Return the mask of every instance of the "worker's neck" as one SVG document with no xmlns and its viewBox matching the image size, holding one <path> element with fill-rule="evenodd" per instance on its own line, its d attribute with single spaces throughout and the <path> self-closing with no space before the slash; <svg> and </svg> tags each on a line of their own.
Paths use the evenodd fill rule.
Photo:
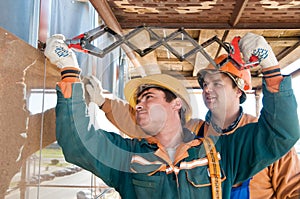
<svg viewBox="0 0 300 199">
<path fill-rule="evenodd" d="M 231 107 L 231 109 L 229 109 L 223 112 L 224 111 L 216 111 L 212 112 L 212 116 L 211 121 L 215 124 L 222 129 L 226 129 L 227 128 L 239 117 L 240 113 L 240 107 L 239 105 L 237 106 Z"/>
<path fill-rule="evenodd" d="M 183 142 L 183 131 L 182 126 L 180 122 L 176 122 L 175 124 L 174 122 L 172 123 L 166 124 L 165 126 L 160 133 L 155 136 L 159 141 L 161 145 L 165 147 L 166 148 L 175 148 L 180 144 Z"/>
</svg>

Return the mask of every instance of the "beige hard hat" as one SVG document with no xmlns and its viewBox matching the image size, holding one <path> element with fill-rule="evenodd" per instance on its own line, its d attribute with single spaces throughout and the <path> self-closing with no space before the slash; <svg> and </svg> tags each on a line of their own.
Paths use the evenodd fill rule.
<svg viewBox="0 0 300 199">
<path fill-rule="evenodd" d="M 201 88 L 203 88 L 203 84 L 205 75 L 208 73 L 213 73 L 217 71 L 220 72 L 227 74 L 233 81 L 238 87 L 242 92 L 242 96 L 240 98 L 240 104 L 242 104 L 246 99 L 246 91 L 251 89 L 252 88 L 251 83 L 251 76 L 250 71 L 249 69 L 239 70 L 232 62 L 228 61 L 221 65 L 219 69 L 217 69 L 211 64 L 210 64 L 205 68 L 199 71 L 197 75 L 198 77 L 198 81 L 200 85 Z M 216 58 L 214 61 L 218 64 L 222 63 L 223 61 L 227 59 L 228 55 L 224 54 Z"/>
<path fill-rule="evenodd" d="M 192 115 L 192 111 L 190 103 L 190 98 L 186 88 L 185 87 L 180 81 L 173 77 L 165 74 L 154 74 L 156 75 L 152 75 L 141 78 L 136 78 L 131 80 L 127 83 L 126 84 L 124 90 L 124 94 L 126 99 L 132 107 L 136 106 L 137 95 L 139 90 L 141 86 L 145 86 L 149 85 L 148 88 L 153 87 L 158 87 L 166 89 L 170 91 L 183 100 L 183 108 L 186 111 L 185 116 L 186 122 L 190 119 Z"/>
</svg>

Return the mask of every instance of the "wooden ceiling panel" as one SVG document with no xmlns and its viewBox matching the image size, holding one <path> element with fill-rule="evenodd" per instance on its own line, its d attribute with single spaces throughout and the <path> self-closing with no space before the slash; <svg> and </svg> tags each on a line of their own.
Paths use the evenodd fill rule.
<svg viewBox="0 0 300 199">
<path fill-rule="evenodd" d="M 210 1 L 198 0 L 181 0 L 183 1 L 169 0 L 162 1 L 154 0 L 143 1 L 137 0 L 120 0 L 116 1 L 112 0 L 107 1 L 118 21 L 123 29 L 133 28 L 143 24 L 150 26 L 155 26 L 157 25 L 172 28 L 182 27 L 198 29 L 203 28 L 215 28 L 215 29 L 236 27 L 241 28 L 258 28 L 262 29 L 269 28 L 281 28 L 285 27 L 294 28 L 299 28 L 300 14 L 300 5 L 299 1 L 295 1 L 251 0 L 247 1 L 217 0 Z"/>
<path fill-rule="evenodd" d="M 161 28 L 159 35 L 163 34 L 167 35 L 180 28 L 184 28 L 193 39 L 200 44 L 215 36 L 224 41 L 229 42 L 236 36 L 243 36 L 248 32 L 252 32 L 264 36 L 273 49 L 280 63 L 281 67 L 284 67 L 296 60 L 300 57 L 299 47 L 300 43 L 300 1 L 275 0 L 212 0 L 208 1 L 202 0 L 149 0 L 145 1 L 135 0 L 90 0 L 104 22 L 106 24 L 113 29 L 117 26 L 121 28 L 124 33 L 142 25 Z M 177 72 L 184 69 L 184 76 L 190 75 L 189 81 L 192 81 L 198 70 L 208 65 L 208 63 L 199 52 L 197 56 L 190 57 L 186 62 L 181 62 L 163 47 L 161 47 L 152 54 L 157 58 L 157 63 L 163 72 L 177 70 Z M 205 48 L 205 51 L 213 58 L 225 52 L 216 43 Z M 177 49 L 181 48 L 185 53 L 189 50 L 190 46 L 189 42 L 172 42 Z M 252 69 L 253 75 L 259 75 L 259 68 Z M 112 13 L 114 17 L 107 17 L 107 13 Z M 116 18 L 112 23 L 111 18 Z M 157 41 L 148 41 L 152 43 Z M 146 55 L 143 59 L 147 59 Z"/>
</svg>

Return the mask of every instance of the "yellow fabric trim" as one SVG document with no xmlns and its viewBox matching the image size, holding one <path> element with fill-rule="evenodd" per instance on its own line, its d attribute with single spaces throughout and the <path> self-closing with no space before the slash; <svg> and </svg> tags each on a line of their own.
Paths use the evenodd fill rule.
<svg viewBox="0 0 300 199">
<path fill-rule="evenodd" d="M 207 157 L 209 161 L 209 169 L 212 187 L 212 193 L 213 199 L 222 199 L 222 195 L 221 178 L 221 174 L 219 161 L 217 155 L 216 149 L 215 148 L 214 143 L 211 139 L 207 137 L 208 138 L 203 139 L 203 143 L 206 151 Z"/>
</svg>

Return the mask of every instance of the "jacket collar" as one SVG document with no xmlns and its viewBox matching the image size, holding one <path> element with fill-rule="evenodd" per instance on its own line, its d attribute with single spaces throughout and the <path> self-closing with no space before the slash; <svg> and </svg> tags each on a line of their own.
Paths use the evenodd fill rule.
<svg viewBox="0 0 300 199">
<path fill-rule="evenodd" d="M 240 105 L 239 115 L 234 122 L 227 127 L 228 128 L 223 129 L 214 123 L 212 122 L 211 117 L 212 119 L 212 115 L 211 111 L 208 111 L 206 115 L 205 119 L 209 126 L 210 125 L 211 125 L 217 133 L 226 133 L 233 130 L 235 128 L 236 128 L 240 121 L 243 115 L 243 109 Z"/>
<path fill-rule="evenodd" d="M 190 131 L 186 128 L 183 128 L 183 142 L 186 143 L 187 143 L 193 140 L 194 138 L 195 140 L 195 134 Z M 144 139 L 150 144 L 155 144 L 159 145 L 159 142 L 157 138 L 153 137 L 149 137 Z"/>
<path fill-rule="evenodd" d="M 183 131 L 184 136 L 183 139 L 184 143 L 180 144 L 177 149 L 176 152 L 175 160 L 174 164 L 178 163 L 178 162 L 187 157 L 188 157 L 188 153 L 187 150 L 192 147 L 195 146 L 199 145 L 203 142 L 202 141 L 198 139 L 194 139 L 196 138 L 195 134 L 188 130 L 189 129 L 184 128 Z M 143 144 L 145 144 L 152 148 L 156 148 L 156 150 L 154 154 L 159 157 L 165 161 L 170 165 L 174 165 L 173 164 L 169 157 L 168 157 L 166 149 L 160 144 L 157 138 L 154 137 L 144 138 Z"/>
</svg>

